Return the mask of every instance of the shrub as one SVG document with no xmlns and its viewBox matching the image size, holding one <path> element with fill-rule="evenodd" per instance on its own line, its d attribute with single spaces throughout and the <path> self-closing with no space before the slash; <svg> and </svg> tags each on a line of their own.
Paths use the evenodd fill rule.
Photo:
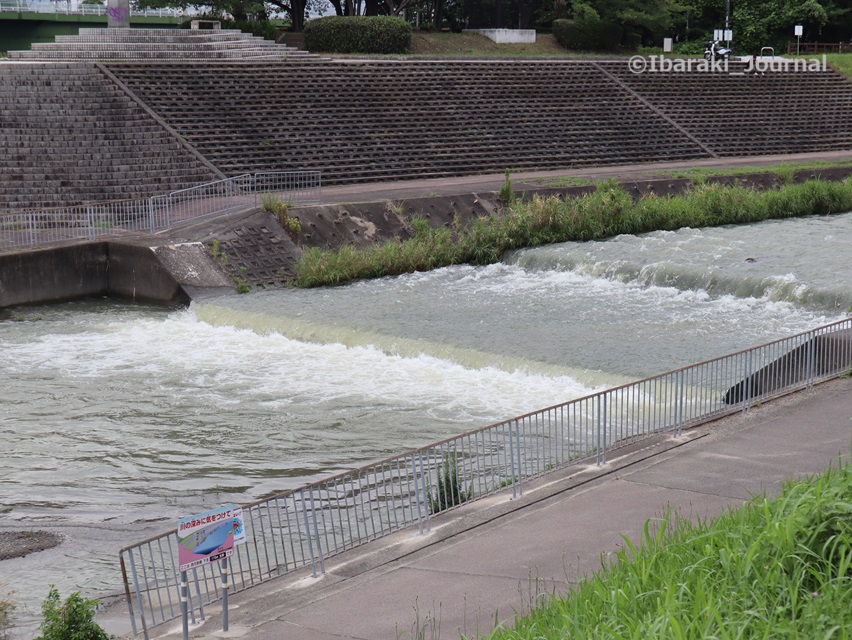
<svg viewBox="0 0 852 640">
<path fill-rule="evenodd" d="M 0 640 L 4 640 L 8 637 L 7 630 L 11 624 L 12 616 L 16 608 L 16 604 L 5 596 L 0 596 Z"/>
<path fill-rule="evenodd" d="M 603 51 L 618 49 L 624 32 L 621 26 L 603 22 L 597 17 L 584 17 L 571 20 L 553 20 L 553 36 L 561 46 L 570 50 Z"/>
<path fill-rule="evenodd" d="M 307 23 L 304 30 L 306 48 L 313 52 L 391 54 L 402 54 L 408 51 L 411 41 L 411 27 L 403 18 L 380 16 L 330 16 L 312 20 Z"/>
<path fill-rule="evenodd" d="M 505 181 L 498 191 L 498 199 L 505 204 L 508 205 L 514 202 L 516 198 L 513 188 L 508 167 L 505 171 Z"/>
<path fill-rule="evenodd" d="M 288 234 L 294 242 L 298 242 L 298 238 L 301 231 L 301 224 L 299 218 L 289 217 L 289 203 L 282 200 L 273 194 L 267 193 L 262 195 L 262 199 L 261 210 L 269 212 L 273 214 L 281 226 Z"/>
<path fill-rule="evenodd" d="M 458 505 L 470 499 L 471 495 L 470 489 L 465 489 L 459 474 L 457 462 L 457 454 L 453 453 L 445 456 L 443 463 L 439 465 L 437 482 L 434 492 L 430 491 L 430 513 L 435 514 Z"/>
<path fill-rule="evenodd" d="M 78 592 L 73 592 L 62 604 L 59 591 L 52 585 L 50 591 L 42 604 L 42 610 L 43 620 L 39 628 L 42 633 L 36 640 L 108 640 L 109 636 L 94 620 L 94 609 L 98 601 L 81 597 Z"/>
</svg>

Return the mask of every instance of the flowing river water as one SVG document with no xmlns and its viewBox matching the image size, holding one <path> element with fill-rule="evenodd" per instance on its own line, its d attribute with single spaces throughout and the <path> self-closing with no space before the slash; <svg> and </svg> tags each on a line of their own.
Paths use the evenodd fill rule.
<svg viewBox="0 0 852 640">
<path fill-rule="evenodd" d="M 325 289 L 265 291 L 204 301 L 183 310 L 166 310 L 103 300 L 18 310 L 0 324 L 0 531 L 50 530 L 62 534 L 64 543 L 52 550 L 0 562 L 0 586 L 35 613 L 50 584 L 96 597 L 120 592 L 118 548 L 174 526 L 177 518 L 227 502 L 246 502 L 442 438 L 604 388 L 752 346 L 839 319 L 852 307 L 852 213 L 740 226 L 621 236 L 604 242 L 568 243 L 515 252 L 489 267 L 461 266 Z"/>
</svg>

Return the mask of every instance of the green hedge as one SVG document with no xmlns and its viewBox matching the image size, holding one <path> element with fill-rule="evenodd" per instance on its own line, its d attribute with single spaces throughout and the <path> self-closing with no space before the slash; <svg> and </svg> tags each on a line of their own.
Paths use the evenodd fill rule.
<svg viewBox="0 0 852 640">
<path fill-rule="evenodd" d="M 343 17 L 331 16 L 312 20 L 307 23 L 304 30 L 306 48 L 312 52 L 390 54 L 402 54 L 408 51 L 411 41 L 411 26 L 400 17 L 370 16 Z"/>
<path fill-rule="evenodd" d="M 620 25 L 607 23 L 596 20 L 575 21 L 563 19 L 553 20 L 552 30 L 554 37 L 560 45 L 569 50 L 598 51 L 609 51 L 617 49 L 621 43 L 624 31 Z"/>
</svg>

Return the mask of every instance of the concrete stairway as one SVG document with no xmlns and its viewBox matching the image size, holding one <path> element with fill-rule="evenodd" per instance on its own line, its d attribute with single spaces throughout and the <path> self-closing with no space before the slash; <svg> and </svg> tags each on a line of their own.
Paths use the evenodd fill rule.
<svg viewBox="0 0 852 640">
<path fill-rule="evenodd" d="M 321 169 L 324 184 L 460 175 L 523 169 L 539 169 L 708 157 L 708 152 L 595 65 L 577 61 L 457 60 L 348 60 L 293 61 L 286 63 L 149 64 L 113 63 L 108 68 L 226 175 L 265 170 Z"/>
<path fill-rule="evenodd" d="M 731 156 L 792 153 L 846 149 L 852 149 L 852 82 L 832 70 L 749 73 L 744 66 L 731 67 L 732 73 L 630 73 L 625 64 L 618 62 L 601 62 L 600 66 L 613 74 L 686 131 L 697 138 L 717 156 Z"/>
<path fill-rule="evenodd" d="M 87 202 L 143 197 L 217 179 L 217 174 L 160 123 L 120 89 L 94 65 L 69 63 L 47 64 L 0 64 L 0 147 L 5 151 L 0 158 L 0 212 L 24 208 L 59 206 Z"/>
<path fill-rule="evenodd" d="M 13 60 L 58 60 L 71 61 L 142 60 L 278 60 L 312 56 L 308 52 L 269 41 L 238 30 L 212 30 L 113 28 L 81 28 L 78 36 L 57 36 L 55 43 L 33 43 L 31 51 L 9 51 L 9 58 Z"/>
</svg>

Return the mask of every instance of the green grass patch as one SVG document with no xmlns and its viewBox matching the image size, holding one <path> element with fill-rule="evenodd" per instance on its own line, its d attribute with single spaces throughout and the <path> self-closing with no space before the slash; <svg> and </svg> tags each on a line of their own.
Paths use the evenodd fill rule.
<svg viewBox="0 0 852 640">
<path fill-rule="evenodd" d="M 594 180 L 575 176 L 558 176 L 554 177 L 533 178 L 525 181 L 526 182 L 536 183 L 546 187 L 561 188 L 588 186 L 595 184 Z"/>
<path fill-rule="evenodd" d="M 647 171 L 650 174 L 671 176 L 675 178 L 696 179 L 717 176 L 737 176 L 761 173 L 773 173 L 783 177 L 788 176 L 797 171 L 802 171 L 837 168 L 843 168 L 852 166 L 852 160 L 834 161 L 817 160 L 808 162 L 784 162 L 766 166 L 748 165 L 736 167 L 691 167 L 683 169 L 661 170 Z"/>
<path fill-rule="evenodd" d="M 487 636 L 490 640 L 621 638 L 627 639 L 850 638 L 852 623 L 852 464 L 805 481 L 788 482 L 778 499 L 755 498 L 741 508 L 727 512 L 712 521 L 695 523 L 668 515 L 646 523 L 641 543 L 624 538 L 623 549 L 594 576 L 582 582 L 565 597 L 556 597 L 525 616 L 517 617 L 512 630 L 498 629 Z"/>
<path fill-rule="evenodd" d="M 826 57 L 828 63 L 840 72 L 847 76 L 848 78 L 852 79 L 852 54 L 827 54 Z"/>
<path fill-rule="evenodd" d="M 306 287 L 340 284 L 358 279 L 396 275 L 464 263 L 482 265 L 498 262 L 506 250 L 570 241 L 597 240 L 621 234 L 634 234 L 660 230 L 758 222 L 763 220 L 852 211 L 852 179 L 841 182 L 809 181 L 802 184 L 786 184 L 776 190 L 758 191 L 744 187 L 701 183 L 684 195 L 664 197 L 650 196 L 635 200 L 614 180 L 601 184 L 594 193 L 566 200 L 536 198 L 529 202 L 515 202 L 496 217 L 482 217 L 465 227 L 433 228 L 424 220 L 416 219 L 411 222 L 411 238 L 362 249 L 346 246 L 334 251 L 312 248 L 305 251 L 296 267 L 295 286 Z"/>
<path fill-rule="evenodd" d="M 412 33 L 410 54 L 420 56 L 477 57 L 588 57 L 601 57 L 601 54 L 585 54 L 566 51 L 551 34 L 537 33 L 536 43 L 508 44 L 499 44 L 478 33 L 465 32 L 461 33 L 416 31 Z"/>
</svg>

